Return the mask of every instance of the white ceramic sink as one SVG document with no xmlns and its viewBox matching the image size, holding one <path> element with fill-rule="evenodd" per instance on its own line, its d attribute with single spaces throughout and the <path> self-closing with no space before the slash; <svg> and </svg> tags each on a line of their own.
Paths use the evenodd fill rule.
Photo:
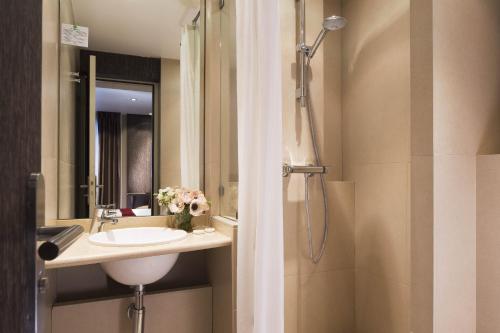
<svg viewBox="0 0 500 333">
<path fill-rule="evenodd" d="M 187 234 L 184 230 L 156 227 L 140 227 L 136 228 L 128 228 L 111 230 L 94 234 L 89 237 L 89 241 L 94 244 L 102 246 L 145 246 L 163 244 L 169 243 L 181 240 L 185 238 Z"/>
<path fill-rule="evenodd" d="M 102 269 L 112 278 L 118 282 L 128 285 L 143 285 L 152 283 L 160 279 L 168 273 L 177 261 L 179 253 L 170 254 L 140 258 L 119 260 L 110 262 L 101 263 Z M 148 246 L 168 243 L 178 241 L 184 239 L 187 235 L 186 231 L 166 228 L 145 227 L 143 228 L 135 228 L 117 229 L 94 234 L 89 237 L 89 241 L 94 244 L 102 246 Z"/>
</svg>

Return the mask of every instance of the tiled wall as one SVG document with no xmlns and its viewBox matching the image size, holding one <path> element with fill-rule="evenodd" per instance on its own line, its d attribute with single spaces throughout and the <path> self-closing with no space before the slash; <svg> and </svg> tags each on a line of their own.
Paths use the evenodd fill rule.
<svg viewBox="0 0 500 333">
<path fill-rule="evenodd" d="M 318 265 L 313 264 L 308 256 L 308 247 L 304 200 L 304 179 L 302 175 L 294 175 L 284 179 L 284 232 L 285 254 L 285 332 L 290 333 L 308 332 L 323 333 L 347 333 L 354 332 L 354 183 L 342 181 L 341 142 L 340 82 L 341 74 L 341 33 L 330 33 L 312 61 L 310 91 L 322 162 L 329 167 L 327 186 L 330 226 L 325 254 Z M 295 100 L 296 78 L 296 1 L 281 1 L 281 8 L 283 76 L 283 105 L 284 161 L 299 164 L 311 162 L 313 157 L 306 110 L 299 108 Z M 340 15 L 340 1 L 309 0 L 306 4 L 306 34 L 308 43 L 312 43 L 320 30 L 324 17 L 335 14 Z M 317 176 L 311 183 L 312 228 L 315 254 L 319 251 L 323 230 L 323 221 L 322 198 Z"/>
<path fill-rule="evenodd" d="M 500 214 L 500 165 L 500 155 L 483 155 L 477 157 L 477 171 L 476 175 L 477 187 L 477 192 L 476 196 L 477 204 L 477 233 L 476 235 L 477 245 L 477 333 L 491 333 L 500 331 L 500 319 L 498 315 L 498 311 L 500 304 L 500 285 L 498 282 L 500 279 L 500 258 L 498 254 L 500 251 L 500 224 L 498 223 Z"/>
<path fill-rule="evenodd" d="M 58 166 L 58 105 L 59 101 L 58 82 L 59 64 L 58 60 L 59 16 L 59 3 L 55 0 L 43 1 L 43 25 L 42 66 L 42 114 L 41 118 L 42 134 L 42 173 L 45 179 L 45 217 L 47 222 L 55 220 L 57 216 Z"/>
<path fill-rule="evenodd" d="M 500 64 L 498 60 L 500 55 L 500 2 L 493 0 L 478 1 L 472 0 L 460 1 L 459 5 L 453 0 L 434 1 L 433 11 L 434 107 L 434 258 L 434 329 L 435 333 L 448 332 L 476 332 L 476 214 L 483 214 L 476 206 L 476 154 L 494 154 L 500 152 Z M 486 230 L 477 230 L 480 234 Z M 477 322 L 478 328 L 483 323 Z"/>
<path fill-rule="evenodd" d="M 409 332 L 410 298 L 410 177 L 411 173 L 410 140 L 410 0 L 350 0 L 343 2 L 342 13 L 349 22 L 342 35 L 342 120 L 343 172 L 344 179 L 354 181 L 355 188 L 355 333 L 396 333 Z"/>
<path fill-rule="evenodd" d="M 410 42 L 411 56 L 411 193 L 411 292 L 410 318 L 411 332 L 416 333 L 422 333 L 433 332 L 433 286 L 434 280 L 433 271 L 434 255 L 433 246 L 434 222 L 433 215 L 434 211 L 433 202 L 434 197 L 433 180 L 433 61 L 432 35 L 433 31 L 432 0 L 411 1 L 411 38 Z"/>
</svg>

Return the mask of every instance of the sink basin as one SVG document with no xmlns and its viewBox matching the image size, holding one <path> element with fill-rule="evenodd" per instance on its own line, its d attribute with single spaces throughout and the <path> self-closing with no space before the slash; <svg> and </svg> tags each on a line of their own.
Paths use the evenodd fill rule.
<svg viewBox="0 0 500 333">
<path fill-rule="evenodd" d="M 118 260 L 110 262 L 101 263 L 101 266 L 107 274 L 117 282 L 127 285 L 143 285 L 152 283 L 160 279 L 168 273 L 177 261 L 179 253 L 130 259 Z M 117 229 L 94 234 L 89 237 L 89 241 L 94 244 L 104 246 L 148 246 L 168 243 L 178 241 L 184 239 L 187 235 L 186 231 L 166 228 L 146 227 L 144 228 L 135 228 Z"/>
<path fill-rule="evenodd" d="M 140 227 L 134 228 L 116 229 L 97 233 L 90 236 L 89 241 L 95 245 L 106 246 L 145 246 L 163 244 L 181 240 L 185 238 L 187 234 L 184 230 L 156 227 Z"/>
</svg>

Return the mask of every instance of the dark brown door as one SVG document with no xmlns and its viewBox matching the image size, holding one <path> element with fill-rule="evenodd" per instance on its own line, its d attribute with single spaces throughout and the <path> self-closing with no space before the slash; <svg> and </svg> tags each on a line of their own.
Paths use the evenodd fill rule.
<svg viewBox="0 0 500 333">
<path fill-rule="evenodd" d="M 40 172 L 41 140 L 41 62 L 42 0 L 0 0 L 0 221 L 0 333 L 35 332 L 35 238 L 36 222 L 28 208 L 33 205 L 28 185 L 30 172 Z"/>
</svg>

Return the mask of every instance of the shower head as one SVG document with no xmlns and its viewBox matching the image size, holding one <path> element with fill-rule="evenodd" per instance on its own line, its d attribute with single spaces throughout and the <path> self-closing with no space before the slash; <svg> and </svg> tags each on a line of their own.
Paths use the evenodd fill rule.
<svg viewBox="0 0 500 333">
<path fill-rule="evenodd" d="M 311 59 L 314 55 L 328 32 L 338 30 L 344 28 L 348 21 L 344 17 L 334 16 L 336 15 L 325 18 L 323 22 L 323 28 L 318 35 L 314 43 L 311 47 L 307 55 Z"/>
<path fill-rule="evenodd" d="M 347 24 L 347 20 L 343 17 L 333 15 L 335 16 L 326 17 L 323 22 L 323 27 L 325 30 L 332 31 L 342 29 Z"/>
</svg>

